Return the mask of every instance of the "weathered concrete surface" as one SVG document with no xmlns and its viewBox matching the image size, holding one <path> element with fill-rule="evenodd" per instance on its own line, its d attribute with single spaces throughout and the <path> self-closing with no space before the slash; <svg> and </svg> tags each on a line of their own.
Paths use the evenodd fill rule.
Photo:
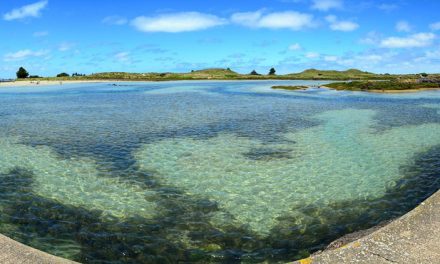
<svg viewBox="0 0 440 264">
<path fill-rule="evenodd" d="M 48 254 L 15 241 L 5 236 L 0 235 L 0 263 L 3 264 L 73 264 L 77 262 L 71 261 Z"/>
<path fill-rule="evenodd" d="M 303 264 L 308 263 L 418 263 L 426 263 L 433 264 L 440 263 L 440 190 L 413 210 L 389 224 L 366 236 L 337 249 L 322 252 L 305 259 L 295 262 Z"/>
</svg>

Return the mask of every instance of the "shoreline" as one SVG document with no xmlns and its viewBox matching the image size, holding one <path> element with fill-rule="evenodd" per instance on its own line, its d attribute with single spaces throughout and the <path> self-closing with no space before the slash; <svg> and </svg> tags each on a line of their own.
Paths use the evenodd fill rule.
<svg viewBox="0 0 440 264">
<path fill-rule="evenodd" d="M 360 92 L 372 93 L 387 94 L 394 94 L 409 93 L 413 93 L 427 91 L 439 91 L 440 89 L 440 88 L 426 88 L 412 89 L 408 89 L 384 90 L 365 90 L 363 91 L 338 89 L 333 88 L 325 86 L 326 85 L 321 85 L 320 88 L 323 88 L 336 91 L 341 91 Z"/>
<path fill-rule="evenodd" d="M 114 81 L 94 80 L 79 80 L 59 81 L 51 81 L 43 80 L 41 81 L 22 81 L 4 82 L 0 82 L 0 87 L 31 87 L 48 86 L 64 84 L 68 84 L 87 83 L 95 83 L 116 82 L 121 82 L 119 81 Z"/>
<path fill-rule="evenodd" d="M 378 93 L 383 93 L 387 94 L 387 93 L 391 94 L 406 93 L 411 93 L 425 91 L 433 91 L 440 90 L 440 88 L 418 88 L 420 89 L 415 89 L 397 90 L 369 90 L 365 92 Z"/>
<path fill-rule="evenodd" d="M 28 87 L 51 86 L 69 84 L 94 83 L 110 83 L 133 82 L 137 83 L 148 82 L 156 82 L 151 80 L 103 80 L 74 80 L 58 81 L 52 80 L 30 81 L 20 81 L 4 82 L 0 82 L 0 88 L 9 87 Z M 328 87 L 324 85 L 320 85 L 319 87 L 331 90 L 341 91 L 362 92 L 385 94 L 415 93 L 417 92 L 428 91 L 436 91 L 440 90 L 440 88 L 427 88 L 411 89 L 381 90 L 373 90 L 359 91 L 339 89 Z M 237 80 L 233 79 L 229 80 L 209 80 L 201 79 L 199 80 L 167 80 L 164 82 L 183 81 L 247 81 L 289 81 L 287 80 L 272 79 L 258 80 Z M 281 90 L 292 91 L 287 89 L 282 89 L 278 88 L 273 90 Z M 309 86 L 306 90 L 310 88 L 316 88 Z M 314 80 L 304 80 L 307 81 L 314 81 Z M 297 80 L 291 80 L 294 81 L 299 81 Z M 318 81 L 322 80 L 315 80 Z"/>
</svg>

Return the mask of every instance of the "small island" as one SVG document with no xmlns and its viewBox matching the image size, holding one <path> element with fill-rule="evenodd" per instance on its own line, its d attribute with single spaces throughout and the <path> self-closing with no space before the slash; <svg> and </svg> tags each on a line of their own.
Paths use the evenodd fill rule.
<svg viewBox="0 0 440 264">
<path fill-rule="evenodd" d="M 279 85 L 278 86 L 274 86 L 270 87 L 273 89 L 290 90 L 305 90 L 309 88 L 308 86 L 299 85 L 297 86 L 287 86 Z"/>
<path fill-rule="evenodd" d="M 398 80 L 376 81 L 361 81 L 341 82 L 337 82 L 326 84 L 325 87 L 331 88 L 337 90 L 359 91 L 376 92 L 386 92 L 390 93 L 397 92 L 407 92 L 424 90 L 435 89 L 440 89 L 440 80 L 436 79 L 420 79 L 418 80 Z"/>
</svg>

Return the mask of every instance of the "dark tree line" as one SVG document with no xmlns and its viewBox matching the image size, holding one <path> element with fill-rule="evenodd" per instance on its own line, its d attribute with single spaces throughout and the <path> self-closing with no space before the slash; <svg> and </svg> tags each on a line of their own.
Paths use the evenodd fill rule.
<svg viewBox="0 0 440 264">
<path fill-rule="evenodd" d="M 269 71 L 268 75 L 274 75 L 276 74 L 276 70 L 273 68 L 272 67 Z M 252 75 L 262 75 L 260 74 L 255 70 L 254 70 L 249 74 Z"/>
<path fill-rule="evenodd" d="M 41 78 L 40 76 L 36 75 L 30 75 L 28 71 L 23 67 L 20 67 L 16 73 L 16 75 L 18 79 L 31 78 Z M 67 73 L 63 72 L 61 73 L 56 75 L 56 77 L 69 77 L 71 76 Z M 81 74 L 76 72 L 71 75 L 73 77 L 79 77 L 86 76 L 86 74 Z"/>
</svg>

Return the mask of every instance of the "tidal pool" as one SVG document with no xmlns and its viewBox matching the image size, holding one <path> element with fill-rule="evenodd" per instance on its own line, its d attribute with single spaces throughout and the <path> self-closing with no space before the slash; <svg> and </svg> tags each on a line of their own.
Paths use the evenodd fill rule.
<svg viewBox="0 0 440 264">
<path fill-rule="evenodd" d="M 0 232 L 16 240 L 50 253 L 85 263 L 160 263 L 191 262 L 234 263 L 285 262 L 304 257 L 342 235 L 369 227 L 404 214 L 440 188 L 440 91 L 430 91 L 408 94 L 376 94 L 312 89 L 305 91 L 270 90 L 271 85 L 302 85 L 324 83 L 308 81 L 201 81 L 197 82 L 135 83 L 92 83 L 32 88 L 14 87 L 0 88 Z"/>
</svg>

